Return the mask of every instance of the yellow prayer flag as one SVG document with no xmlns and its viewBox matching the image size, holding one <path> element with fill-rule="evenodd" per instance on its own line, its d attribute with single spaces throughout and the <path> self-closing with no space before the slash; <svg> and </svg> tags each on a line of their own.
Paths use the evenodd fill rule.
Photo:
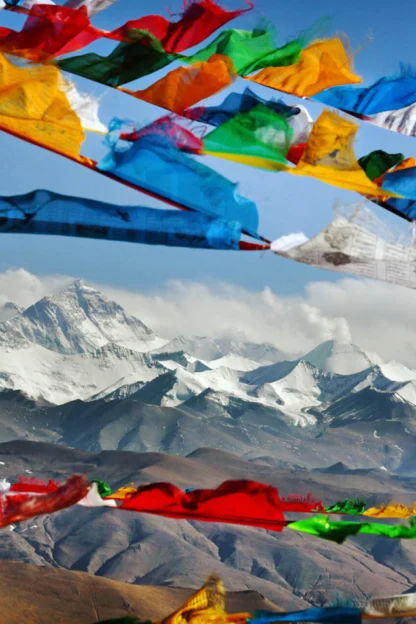
<svg viewBox="0 0 416 624">
<path fill-rule="evenodd" d="M 0 130 L 3 129 L 65 155 L 78 159 L 84 136 L 80 120 L 73 110 L 65 92 L 65 83 L 58 68 L 54 66 L 36 66 L 18 67 L 9 62 L 4 55 L 0 53 Z"/>
<path fill-rule="evenodd" d="M 409 507 L 403 504 L 396 502 L 392 502 L 385 506 L 381 506 L 377 508 L 370 508 L 363 513 L 364 516 L 379 518 L 403 518 L 407 519 L 412 516 L 416 516 L 416 501 Z"/>
<path fill-rule="evenodd" d="M 314 124 L 303 154 L 295 168 L 285 167 L 286 171 L 294 175 L 304 175 L 314 177 L 329 184 L 369 196 L 398 196 L 381 189 L 369 179 L 357 161 L 354 151 L 354 139 L 359 126 L 330 111 L 324 110 Z"/>
<path fill-rule="evenodd" d="M 335 86 L 360 83 L 362 79 L 351 70 L 349 59 L 343 43 L 338 36 L 327 40 L 316 41 L 302 51 L 299 59 L 295 64 L 284 67 L 266 67 L 248 79 L 272 88 L 301 97 L 310 97 L 324 90 Z"/>
</svg>

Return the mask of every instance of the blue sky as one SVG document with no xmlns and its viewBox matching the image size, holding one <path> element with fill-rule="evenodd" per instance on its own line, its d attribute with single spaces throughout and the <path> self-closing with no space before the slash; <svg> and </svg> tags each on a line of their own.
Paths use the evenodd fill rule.
<svg viewBox="0 0 416 624">
<path fill-rule="evenodd" d="M 279 258 L 270 254 L 186 250 L 54 237 L 2 235 L 0 241 L 0 272 L 17 266 L 39 275 L 66 274 L 117 287 L 141 291 L 160 290 L 168 280 L 177 279 L 211 283 L 219 280 L 257 291 L 269 286 L 274 292 L 285 295 L 301 293 L 309 282 L 336 281 L 337 276 Z M 416 3 L 411 0 L 400 0 L 397 6 L 374 0 L 351 0 L 347 2 L 323 0 L 298 0 L 295 4 L 275 0 L 255 0 L 255 9 L 231 23 L 231 27 L 252 28 L 263 15 L 275 25 L 281 44 L 325 18 L 330 20 L 324 34 L 330 35 L 340 31 L 348 34 L 353 52 L 363 47 L 355 58 L 355 67 L 367 85 L 383 75 L 395 73 L 401 63 L 412 64 L 416 54 L 414 27 L 416 20 Z M 290 232 L 302 230 L 312 236 L 330 221 L 334 202 L 349 204 L 360 200 L 357 195 L 336 189 L 314 180 L 267 172 L 206 157 L 202 160 L 240 185 L 240 192 L 257 202 L 260 215 L 260 232 L 271 239 Z M 56 156 L 0 132 L 0 148 L 2 167 L 0 194 L 18 194 L 41 188 L 118 203 L 156 206 L 161 204 Z M 132 119 L 145 124 L 164 112 L 122 94 L 82 79 L 74 81 L 81 91 L 93 93 L 101 99 L 101 120 L 106 123 L 114 116 Z M 92 20 L 98 26 L 109 29 L 150 12 L 166 15 L 168 6 L 173 13 L 180 10 L 182 0 L 154 0 L 150 3 L 133 0 L 119 0 L 112 7 Z M 379 148 L 392 152 L 400 151 L 410 156 L 416 153 L 415 140 L 362 123 L 356 148 L 357 155 Z M 106 151 L 101 137 L 89 134 L 82 150 L 83 154 L 99 159 Z M 19 29 L 24 20 L 21 16 L 1 11 L 0 24 Z M 220 102 L 230 90 L 242 90 L 247 83 L 239 81 L 228 90 L 210 99 L 212 103 Z M 164 71 L 131 84 L 133 88 L 144 88 Z M 101 42 L 88 48 L 105 53 L 113 47 L 110 42 Z M 375 212 L 399 228 L 401 221 L 374 207 Z M 277 93 L 251 84 L 263 97 L 279 97 Z M 242 0 L 228 0 L 225 4 L 230 10 L 242 6 Z M 314 119 L 320 114 L 320 105 L 307 103 Z M 297 102 L 296 98 L 282 97 L 287 102 Z"/>
</svg>

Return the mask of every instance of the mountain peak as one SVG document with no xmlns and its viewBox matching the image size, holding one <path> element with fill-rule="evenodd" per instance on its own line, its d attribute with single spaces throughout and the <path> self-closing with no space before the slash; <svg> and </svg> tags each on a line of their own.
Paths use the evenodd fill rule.
<svg viewBox="0 0 416 624">
<path fill-rule="evenodd" d="M 73 290 L 81 292 L 94 293 L 101 294 L 101 293 L 87 284 L 84 280 L 80 279 L 76 279 L 71 285 L 68 289 L 69 290 Z"/>
<path fill-rule="evenodd" d="M 70 354 L 92 352 L 111 342 L 136 351 L 145 352 L 158 347 L 166 342 L 159 338 L 145 325 L 138 319 L 127 314 L 121 306 L 90 286 L 82 280 L 76 280 L 67 288 L 51 296 L 45 297 L 28 308 L 24 313 L 9 320 L 6 328 L 0 327 L 0 343 L 17 348 L 26 347 L 32 343 L 59 353 Z"/>
<path fill-rule="evenodd" d="M 301 360 L 308 362 L 322 371 L 346 375 L 354 374 L 383 363 L 383 360 L 376 354 L 368 353 L 353 344 L 329 340 L 320 344 L 311 351 L 302 357 Z"/>
</svg>

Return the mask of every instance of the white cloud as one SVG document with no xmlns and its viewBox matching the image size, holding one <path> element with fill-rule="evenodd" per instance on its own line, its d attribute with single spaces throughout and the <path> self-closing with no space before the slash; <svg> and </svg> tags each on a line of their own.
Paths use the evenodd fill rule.
<svg viewBox="0 0 416 624">
<path fill-rule="evenodd" d="M 27 307 L 43 297 L 52 293 L 68 285 L 74 279 L 67 276 L 36 276 L 22 268 L 17 269 L 10 269 L 0 274 L 0 306 L 5 303 L 11 301 L 23 307 Z"/>
<path fill-rule="evenodd" d="M 313 282 L 308 285 L 304 294 L 290 297 L 276 294 L 269 288 L 256 292 L 228 284 L 201 284 L 193 282 L 173 281 L 154 292 L 138 293 L 100 284 L 92 284 L 111 298 L 117 301 L 130 313 L 138 317 L 158 334 L 169 338 L 181 334 L 203 335 L 212 337 L 225 335 L 256 342 L 269 342 L 288 352 L 305 352 L 323 341 L 331 339 L 355 343 L 365 350 L 378 353 L 385 360 L 394 359 L 416 368 L 416 292 L 388 284 L 347 278 L 336 282 Z M 26 306 L 68 284 L 73 278 L 57 276 L 38 277 L 22 269 L 0 272 L 0 303 L 9 300 Z"/>
</svg>

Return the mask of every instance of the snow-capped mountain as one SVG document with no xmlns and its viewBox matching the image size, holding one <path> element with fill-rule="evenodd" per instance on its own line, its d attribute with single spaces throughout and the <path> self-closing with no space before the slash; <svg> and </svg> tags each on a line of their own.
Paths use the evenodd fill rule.
<svg viewBox="0 0 416 624">
<path fill-rule="evenodd" d="M 72 286 L 52 297 L 45 297 L 23 312 L 0 324 L 0 346 L 9 350 L 16 350 L 37 345 L 52 351 L 67 354 L 74 354 L 94 351 L 110 342 L 141 352 L 147 352 L 163 345 L 168 341 L 159 338 L 137 318 L 127 315 L 121 306 L 107 298 L 81 280 L 77 280 Z"/>
<path fill-rule="evenodd" d="M 352 374 L 382 363 L 382 359 L 376 354 L 368 354 L 355 345 L 349 344 L 338 343 L 334 341 L 326 341 L 318 346 L 310 352 L 302 357 L 302 360 L 308 362 L 322 371 L 347 375 Z"/>
<path fill-rule="evenodd" d="M 239 370 L 250 370 L 252 361 L 259 365 L 264 365 L 287 359 L 290 355 L 279 350 L 270 344 L 257 344 L 248 342 L 236 341 L 225 338 L 213 338 L 190 336 L 192 337 L 179 336 L 172 340 L 162 347 L 153 352 L 157 354 L 184 352 L 202 361 L 216 361 L 225 358 L 236 358 L 242 361 L 248 360 L 250 368 L 243 368 Z M 217 365 L 227 365 L 225 361 Z"/>
<path fill-rule="evenodd" d="M 324 419 L 332 420 L 333 407 L 369 391 L 416 408 L 416 371 L 395 362 L 384 362 L 375 354 L 368 354 L 357 346 L 329 341 L 322 343 L 305 355 L 295 356 L 284 354 L 272 345 L 260 345 L 221 338 L 182 336 L 169 341 L 156 335 L 137 318 L 126 313 L 123 308 L 83 282 L 78 281 L 58 294 L 44 298 L 23 312 L 15 307 L 13 317 L 0 323 L 0 390 L 22 391 L 27 397 L 51 404 L 60 405 L 74 400 L 110 402 L 129 399 L 149 405 L 170 408 L 193 405 L 220 406 L 222 416 L 232 418 L 245 411 L 259 414 L 262 409 L 285 420 L 290 426 L 315 427 Z"/>
</svg>

